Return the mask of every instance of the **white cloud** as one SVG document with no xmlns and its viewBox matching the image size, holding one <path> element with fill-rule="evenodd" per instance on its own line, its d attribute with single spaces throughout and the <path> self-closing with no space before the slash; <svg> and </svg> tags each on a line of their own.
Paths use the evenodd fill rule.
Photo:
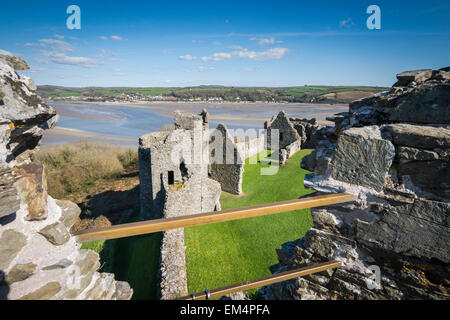
<svg viewBox="0 0 450 320">
<path fill-rule="evenodd" d="M 58 34 L 54 34 L 54 37 L 60 39 L 64 39 L 64 36 Z"/>
<path fill-rule="evenodd" d="M 36 47 L 40 45 L 36 43 L 35 43 L 25 43 L 24 46 L 27 47 Z"/>
<path fill-rule="evenodd" d="M 214 45 L 218 46 L 222 44 L 222 43 L 218 41 L 214 41 L 213 44 Z"/>
<path fill-rule="evenodd" d="M 41 59 L 37 58 L 32 59 L 38 64 L 47 64 L 50 63 L 46 60 Z"/>
<path fill-rule="evenodd" d="M 205 56 L 201 58 L 201 60 L 206 61 L 218 61 L 226 59 L 230 59 L 232 56 L 232 54 L 230 53 L 215 53 L 211 56 Z"/>
<path fill-rule="evenodd" d="M 339 22 L 340 27 L 350 26 L 354 25 L 354 23 L 352 19 L 350 18 L 348 18 Z"/>
<path fill-rule="evenodd" d="M 288 48 L 282 48 L 278 47 L 269 49 L 265 51 L 251 51 L 245 48 L 234 46 L 236 50 L 229 53 L 225 53 L 223 52 L 219 53 L 215 53 L 211 56 L 205 56 L 200 59 L 203 61 L 220 61 L 226 59 L 230 59 L 234 57 L 245 59 L 255 60 L 259 61 L 280 59 L 288 52 Z"/>
<path fill-rule="evenodd" d="M 68 65 L 72 65 L 79 66 L 87 68 L 93 68 L 103 64 L 102 62 L 97 60 L 85 57 L 74 57 L 68 56 L 64 53 L 58 52 L 49 52 L 43 51 L 42 54 L 49 58 L 52 62 L 59 64 Z"/>
<path fill-rule="evenodd" d="M 243 68 L 239 69 L 240 72 L 252 72 L 257 71 L 261 68 L 258 66 L 253 67 Z"/>
<path fill-rule="evenodd" d="M 216 69 L 216 68 L 211 66 L 209 67 L 199 66 L 199 67 L 192 69 L 186 70 L 186 72 L 194 73 L 197 72 L 201 72 L 212 71 Z"/>
<path fill-rule="evenodd" d="M 114 35 L 110 36 L 110 39 L 119 41 L 123 40 L 122 37 L 121 37 L 117 35 Z"/>
<path fill-rule="evenodd" d="M 12 56 L 13 54 L 7 51 L 0 49 L 0 55 L 3 55 Z"/>
<path fill-rule="evenodd" d="M 68 52 L 74 51 L 74 47 L 69 43 L 61 40 L 53 39 L 40 39 L 39 44 L 47 50 L 41 50 L 40 53 L 43 56 L 47 58 L 52 62 L 63 65 L 71 65 L 78 66 L 86 68 L 93 68 L 103 64 L 103 62 L 101 61 L 86 57 L 80 57 L 68 56 L 67 53 Z M 35 59 L 36 62 L 41 63 L 49 63 L 44 60 L 39 59 Z M 106 54 L 107 52 L 106 50 L 101 53 Z"/>
<path fill-rule="evenodd" d="M 268 60 L 280 59 L 281 58 L 288 52 L 288 48 L 282 48 L 278 47 L 276 48 L 272 48 L 265 51 L 259 51 L 261 52 L 253 51 L 249 51 L 249 50 L 244 48 L 244 49 L 238 51 L 234 51 L 232 54 L 241 58 L 261 61 Z"/>
<path fill-rule="evenodd" d="M 101 51 L 100 49 L 100 54 L 98 56 L 101 58 L 113 57 L 115 56 L 114 52 L 110 51 L 111 50 L 102 49 Z"/>
<path fill-rule="evenodd" d="M 281 40 L 277 40 L 273 37 L 269 38 L 259 38 L 253 37 L 249 39 L 252 41 L 258 41 L 259 45 L 263 46 L 264 45 L 279 43 L 283 43 L 282 42 Z"/>
<path fill-rule="evenodd" d="M 179 59 L 187 61 L 191 61 L 196 59 L 198 58 L 189 54 L 185 54 L 187 55 L 179 56 Z"/>
<path fill-rule="evenodd" d="M 51 39 L 40 39 L 39 42 L 42 47 L 50 47 L 55 51 L 62 52 L 66 52 L 73 51 L 73 49 L 72 45 L 67 42 L 61 40 Z"/>
<path fill-rule="evenodd" d="M 103 40 L 107 40 L 108 38 L 105 36 L 100 36 L 99 38 Z"/>
<path fill-rule="evenodd" d="M 283 43 L 284 42 L 280 40 L 276 40 L 274 37 L 266 38 L 259 38 L 253 37 L 249 39 L 252 41 L 258 41 L 258 44 L 262 46 L 265 45 L 267 45 L 279 43 Z"/>
</svg>

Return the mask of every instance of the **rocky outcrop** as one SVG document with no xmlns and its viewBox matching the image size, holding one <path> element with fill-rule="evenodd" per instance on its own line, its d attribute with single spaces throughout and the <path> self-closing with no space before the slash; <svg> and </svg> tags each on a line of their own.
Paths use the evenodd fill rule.
<svg viewBox="0 0 450 320">
<path fill-rule="evenodd" d="M 393 144 L 389 141 L 382 138 L 380 127 L 376 126 L 370 126 L 361 128 L 352 128 L 345 131 L 340 135 L 334 155 L 331 175 L 334 179 L 375 189 L 381 190 L 386 180 L 389 169 L 394 159 L 395 151 Z"/>
<path fill-rule="evenodd" d="M 40 300 L 45 299 L 131 299 L 132 291 L 128 284 L 115 281 L 112 274 L 99 273 L 100 262 L 99 255 L 93 251 L 81 249 L 81 245 L 76 238 L 71 236 L 69 231 L 80 213 L 79 209 L 73 202 L 55 200 L 47 194 L 47 183 L 44 168 L 31 160 L 39 145 L 44 130 L 53 127 L 58 119 L 53 109 L 42 102 L 35 92 L 36 88 L 30 78 L 19 75 L 16 71 L 28 68 L 27 64 L 18 57 L 0 55 L 0 237 L 0 299 Z"/>
<path fill-rule="evenodd" d="M 315 118 L 311 119 L 289 118 L 290 122 L 291 122 L 301 138 L 301 143 L 302 149 L 312 149 L 316 148 L 318 142 L 326 138 L 327 136 L 327 132 L 328 128 L 324 126 L 318 124 Z"/>
<path fill-rule="evenodd" d="M 412 71 L 398 74 L 398 81 L 390 91 L 351 103 L 348 112 L 334 116 L 336 144 L 331 133 L 317 144 L 315 151 L 302 162 L 302 167 L 315 173 L 305 176 L 305 186 L 320 192 L 345 192 L 355 194 L 358 200 L 350 203 L 311 209 L 314 225 L 303 238 L 284 244 L 278 252 L 279 264 L 272 267 L 272 272 L 277 273 L 287 269 L 330 260 L 340 260 L 343 266 L 335 270 L 292 280 L 263 288 L 259 293 L 262 299 L 450 299 L 450 254 L 449 211 L 450 188 L 449 99 L 450 87 L 448 71 L 441 69 Z"/>
</svg>

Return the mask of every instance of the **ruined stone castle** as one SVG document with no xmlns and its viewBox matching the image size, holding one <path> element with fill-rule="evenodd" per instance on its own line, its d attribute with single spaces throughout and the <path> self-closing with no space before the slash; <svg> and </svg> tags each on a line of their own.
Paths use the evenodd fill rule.
<svg viewBox="0 0 450 320">
<path fill-rule="evenodd" d="M 139 152 L 141 215 L 143 220 L 174 217 L 220 210 L 220 195 L 222 190 L 237 195 L 241 194 L 245 160 L 269 148 L 277 151 L 279 164 L 283 165 L 287 159 L 300 150 L 304 131 L 303 121 L 299 119 L 289 119 L 284 110 L 264 124 L 266 131 L 261 134 L 250 137 L 232 135 L 224 124 L 219 124 L 217 128 L 210 132 L 208 111 L 204 110 L 200 115 L 179 111 L 175 111 L 173 128 L 144 135 L 139 140 Z M 184 238 L 184 229 L 179 229 L 164 232 L 161 248 L 159 283 L 158 293 L 161 299 L 168 299 L 187 294 L 187 285 Z M 299 129 L 295 129 L 295 123 Z M 276 137 L 270 139 L 265 137 Z"/>
<path fill-rule="evenodd" d="M 449 251 L 450 155 L 450 67 L 437 70 L 408 71 L 397 75 L 398 82 L 388 91 L 351 103 L 348 111 L 329 118 L 335 126 L 319 126 L 315 120 L 291 118 L 283 111 L 265 123 L 266 133 L 241 140 L 222 124 L 210 132 L 207 110 L 198 115 L 179 111 L 175 113 L 173 128 L 144 135 L 139 139 L 139 157 L 141 190 L 141 213 L 144 220 L 162 218 L 220 210 L 219 198 L 222 191 L 238 194 L 242 193 L 242 179 L 246 159 L 266 149 L 278 149 L 278 160 L 281 165 L 301 148 L 315 149 L 300 165 L 311 172 L 305 179 L 305 186 L 326 193 L 347 192 L 359 197 L 356 202 L 311 209 L 314 225 L 303 238 L 286 243 L 277 251 L 279 262 L 270 269 L 273 273 L 330 260 L 342 261 L 341 268 L 264 287 L 257 294 L 263 299 L 450 299 Z M 33 155 L 38 149 L 44 131 L 57 125 L 58 117 L 53 109 L 41 101 L 32 80 L 15 72 L 30 68 L 22 59 L 9 55 L 0 55 L 0 299 L 130 299 L 133 292 L 128 283 L 115 280 L 114 275 L 99 272 L 100 262 L 98 253 L 81 249 L 81 244 L 68 232 L 81 212 L 75 203 L 53 199 L 48 195 L 44 168 L 33 161 Z M 163 232 L 159 277 L 159 296 L 164 300 L 187 294 L 184 229 Z"/>
</svg>

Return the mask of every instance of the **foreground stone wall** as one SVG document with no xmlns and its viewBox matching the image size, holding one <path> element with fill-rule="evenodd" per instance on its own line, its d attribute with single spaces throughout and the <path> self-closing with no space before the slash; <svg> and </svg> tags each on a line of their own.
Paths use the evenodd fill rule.
<svg viewBox="0 0 450 320">
<path fill-rule="evenodd" d="M 449 299 L 450 293 L 450 228 L 449 208 L 450 194 L 450 116 L 450 74 L 447 69 L 410 71 L 398 75 L 398 81 L 391 90 L 350 104 L 349 112 L 334 117 L 336 142 L 330 133 L 329 138 L 318 142 L 316 150 L 302 162 L 302 167 L 315 172 L 305 178 L 305 186 L 321 192 L 345 192 L 355 194 L 358 199 L 355 203 L 350 203 L 311 209 L 314 225 L 303 238 L 285 244 L 277 251 L 280 263 L 271 269 L 276 273 L 291 268 L 335 259 L 341 261 L 343 266 L 336 270 L 309 276 L 266 287 L 259 292 L 262 299 Z"/>
<path fill-rule="evenodd" d="M 0 299 L 40 300 L 45 299 L 131 299 L 132 291 L 128 283 L 115 281 L 113 274 L 99 273 L 100 261 L 98 254 L 90 250 L 81 250 L 81 244 L 68 232 L 80 213 L 80 209 L 72 202 L 55 200 L 47 194 L 47 183 L 44 168 L 32 161 L 33 154 L 38 148 L 44 130 L 53 127 L 59 119 L 53 109 L 42 102 L 35 93 L 36 87 L 31 79 L 17 74 L 17 70 L 28 69 L 28 65 L 21 59 L 11 56 L 0 55 Z"/>
</svg>

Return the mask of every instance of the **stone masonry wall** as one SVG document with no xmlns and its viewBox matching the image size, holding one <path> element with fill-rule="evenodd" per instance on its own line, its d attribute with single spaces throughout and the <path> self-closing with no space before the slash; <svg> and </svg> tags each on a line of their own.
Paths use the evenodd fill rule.
<svg viewBox="0 0 450 320">
<path fill-rule="evenodd" d="M 272 135 L 271 130 L 276 129 L 279 133 L 279 148 L 282 149 L 295 142 L 301 140 L 301 138 L 291 122 L 290 121 L 285 111 L 280 111 L 278 115 L 273 117 L 273 118 L 265 123 L 265 128 L 267 131 L 267 142 L 268 146 L 271 146 L 271 139 Z"/>
<path fill-rule="evenodd" d="M 47 299 L 131 299 L 132 291 L 128 283 L 115 281 L 113 274 L 99 273 L 100 261 L 98 254 L 90 250 L 81 250 L 81 244 L 68 232 L 80 213 L 80 209 L 72 202 L 56 200 L 47 194 L 47 185 L 44 168 L 32 161 L 33 154 L 38 148 L 44 130 L 53 127 L 59 119 L 53 109 L 42 102 L 35 93 L 36 87 L 30 78 L 19 75 L 16 70 L 28 69 L 28 65 L 20 58 L 9 55 L 0 55 L 0 282 L 0 299 L 38 300 Z"/>
<path fill-rule="evenodd" d="M 222 124 L 219 124 L 215 132 L 213 140 L 210 145 L 210 155 L 209 174 L 212 179 L 219 182 L 223 191 L 238 195 L 242 193 L 242 181 L 245 163 L 245 159 L 239 151 L 235 143 L 234 138 L 230 134 L 226 126 Z"/>
</svg>

